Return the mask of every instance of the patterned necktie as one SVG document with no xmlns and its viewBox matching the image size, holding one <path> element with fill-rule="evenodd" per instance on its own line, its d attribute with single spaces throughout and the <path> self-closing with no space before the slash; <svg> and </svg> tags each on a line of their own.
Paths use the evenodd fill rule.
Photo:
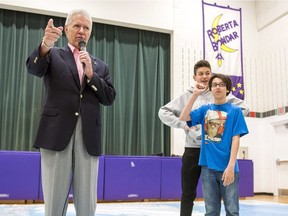
<svg viewBox="0 0 288 216">
<path fill-rule="evenodd" d="M 78 72 L 80 83 L 81 85 L 82 83 L 83 71 L 83 67 L 79 57 L 79 50 L 75 48 L 73 52 L 74 58 L 77 66 Z"/>
</svg>

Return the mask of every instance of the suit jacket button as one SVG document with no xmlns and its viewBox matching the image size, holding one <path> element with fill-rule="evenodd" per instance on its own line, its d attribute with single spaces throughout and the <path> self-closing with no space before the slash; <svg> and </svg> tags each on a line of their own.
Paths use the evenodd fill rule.
<svg viewBox="0 0 288 216">
<path fill-rule="evenodd" d="M 83 98 L 83 95 L 81 93 L 80 98 Z"/>
<path fill-rule="evenodd" d="M 79 113 L 77 112 L 75 112 L 75 116 L 79 116 Z"/>
<path fill-rule="evenodd" d="M 95 91 L 97 91 L 97 89 L 93 84 L 92 87 L 94 90 Z"/>
</svg>

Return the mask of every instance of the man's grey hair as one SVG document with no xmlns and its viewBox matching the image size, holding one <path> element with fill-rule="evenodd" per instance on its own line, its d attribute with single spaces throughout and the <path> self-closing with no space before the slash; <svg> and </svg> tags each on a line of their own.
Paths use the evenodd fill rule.
<svg viewBox="0 0 288 216">
<path fill-rule="evenodd" d="M 82 9 L 76 9 L 74 10 L 73 10 L 70 12 L 69 13 L 67 16 L 65 23 L 65 25 L 67 25 L 71 24 L 72 20 L 72 17 L 76 15 L 80 14 L 88 18 L 90 22 L 90 33 L 92 30 L 92 19 L 90 15 L 86 10 Z"/>
</svg>

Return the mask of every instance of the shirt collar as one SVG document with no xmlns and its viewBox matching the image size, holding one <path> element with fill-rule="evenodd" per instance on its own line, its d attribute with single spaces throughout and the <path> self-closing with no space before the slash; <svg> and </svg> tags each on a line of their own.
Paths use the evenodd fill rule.
<svg viewBox="0 0 288 216">
<path fill-rule="evenodd" d="M 68 44 L 68 45 L 71 50 L 73 54 L 74 52 L 75 51 L 73 50 L 78 49 L 69 43 Z"/>
</svg>

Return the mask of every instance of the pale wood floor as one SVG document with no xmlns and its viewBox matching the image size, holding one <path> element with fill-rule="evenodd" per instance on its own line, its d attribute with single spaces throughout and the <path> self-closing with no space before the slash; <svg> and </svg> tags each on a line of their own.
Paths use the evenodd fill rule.
<svg viewBox="0 0 288 216">
<path fill-rule="evenodd" d="M 252 197 L 243 198 L 243 200 L 252 200 L 263 201 L 274 202 L 279 203 L 288 204 L 288 196 L 282 196 L 278 197 L 270 195 L 254 195 L 256 196 Z"/>
<path fill-rule="evenodd" d="M 288 196 L 284 196 L 278 197 L 270 195 L 255 195 L 252 197 L 240 198 L 240 200 L 250 200 L 261 201 L 274 202 L 279 203 L 288 204 Z M 25 200 L 0 200 L 0 204 L 26 204 L 43 203 L 43 201 Z M 99 201 L 99 203 L 111 203 L 111 201 Z M 147 202 L 159 201 L 160 200 L 143 200 Z M 203 201 L 203 198 L 196 198 L 196 201 Z M 169 200 L 172 201 L 181 201 L 179 200 Z"/>
<path fill-rule="evenodd" d="M 255 196 L 251 197 L 240 198 L 240 200 L 248 200 L 263 201 L 279 203 L 288 204 L 288 196 L 283 196 L 279 197 L 271 195 L 253 195 Z M 196 201 L 203 201 L 203 198 L 196 198 Z"/>
</svg>

